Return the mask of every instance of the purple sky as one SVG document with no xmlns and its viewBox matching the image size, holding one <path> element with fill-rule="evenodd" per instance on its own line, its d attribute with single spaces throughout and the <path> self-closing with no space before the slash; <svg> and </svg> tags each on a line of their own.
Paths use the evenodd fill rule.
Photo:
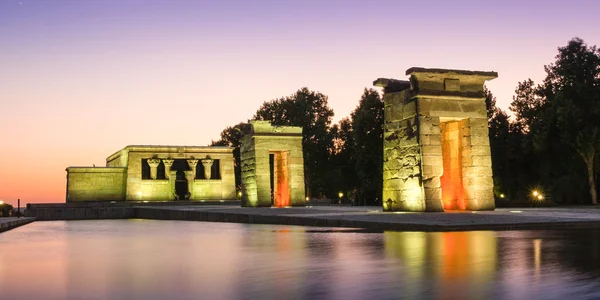
<svg viewBox="0 0 600 300">
<path fill-rule="evenodd" d="M 404 71 L 412 66 L 497 71 L 500 77 L 487 84 L 503 109 L 508 107 L 518 81 L 530 78 L 538 82 L 544 77 L 543 65 L 553 61 L 557 48 L 576 35 L 592 45 L 600 45 L 600 1 L 324 1 L 307 0 L 301 1 L 130 1 L 96 0 L 58 1 L 1 0 L 0 5 L 0 199 L 14 204 L 19 197 L 25 202 L 64 202 L 65 167 L 73 165 L 104 165 L 106 156 L 130 144 L 207 145 L 224 127 L 249 119 L 262 102 L 291 94 L 303 85 L 326 94 L 338 120 L 348 115 L 357 105 L 363 89 L 378 77 L 405 78 Z"/>
</svg>

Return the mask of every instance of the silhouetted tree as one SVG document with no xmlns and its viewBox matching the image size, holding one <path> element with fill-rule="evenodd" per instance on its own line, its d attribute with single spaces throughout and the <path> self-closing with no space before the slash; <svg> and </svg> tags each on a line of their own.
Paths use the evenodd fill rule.
<svg viewBox="0 0 600 300">
<path fill-rule="evenodd" d="M 534 186 L 538 181 L 548 189 L 556 202 L 572 202 L 585 196 L 581 193 L 587 184 L 592 203 L 597 204 L 596 181 L 597 162 L 596 157 L 600 148 L 600 54 L 595 47 L 588 47 L 581 39 L 575 38 L 564 47 L 560 47 L 555 63 L 545 66 L 547 75 L 543 83 L 537 86 L 529 79 L 518 84 L 510 109 L 515 113 L 515 120 L 510 129 L 521 139 L 520 162 L 526 166 L 521 166 L 521 173 L 528 173 L 529 177 L 523 184 Z"/>
<path fill-rule="evenodd" d="M 352 122 L 352 134 L 354 141 L 354 158 L 358 183 L 358 195 L 364 204 L 374 204 L 377 199 L 381 200 L 383 178 L 382 174 L 383 160 L 383 132 L 384 110 L 384 104 L 379 93 L 373 89 L 365 89 L 358 106 L 351 114 Z"/>
<path fill-rule="evenodd" d="M 4 204 L 0 204 L 0 217 L 9 217 L 11 214 L 12 209 L 13 211 L 13 206 L 7 203 L 2 203 Z"/>
<path fill-rule="evenodd" d="M 340 120 L 338 124 L 334 124 L 331 129 L 331 133 L 334 138 L 330 155 L 331 166 L 329 178 L 330 178 L 330 188 L 327 195 L 331 198 L 335 198 L 338 192 L 341 191 L 350 198 L 356 188 L 358 179 L 357 178 L 355 168 L 354 151 L 355 145 L 353 135 L 351 120 L 347 117 Z"/>
<path fill-rule="evenodd" d="M 315 195 L 327 193 L 328 178 L 327 175 L 330 169 L 329 162 L 329 156 L 332 145 L 333 137 L 330 131 L 331 120 L 334 114 L 332 109 L 328 105 L 327 96 L 321 93 L 309 90 L 308 88 L 301 88 L 295 93 L 289 96 L 266 102 L 258 109 L 254 117 L 257 120 L 270 120 L 273 125 L 299 126 L 303 127 L 303 146 L 304 158 L 306 191 L 307 195 Z"/>
<path fill-rule="evenodd" d="M 587 46 L 580 38 L 573 38 L 567 46 L 558 48 L 559 52 L 554 63 L 545 66 L 547 75 L 544 81 L 542 92 L 549 104 L 548 109 L 548 114 L 552 115 L 555 122 L 556 136 L 559 142 L 565 145 L 582 159 L 585 165 L 592 204 L 598 204 L 596 186 L 596 157 L 600 150 L 600 51 L 594 46 Z M 545 136 L 553 133 L 546 131 L 541 131 Z"/>
</svg>

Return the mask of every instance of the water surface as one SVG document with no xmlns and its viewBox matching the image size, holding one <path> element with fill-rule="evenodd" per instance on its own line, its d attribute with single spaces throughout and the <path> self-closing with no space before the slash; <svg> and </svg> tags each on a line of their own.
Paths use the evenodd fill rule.
<svg viewBox="0 0 600 300">
<path fill-rule="evenodd" d="M 435 233 L 413 232 L 365 232 L 356 230 L 289 226 L 147 220 L 103 220 L 99 221 L 71 221 L 37 222 L 0 234 L 0 299 L 317 299 L 600 299 L 600 230 L 527 231 L 482 231 Z"/>
</svg>

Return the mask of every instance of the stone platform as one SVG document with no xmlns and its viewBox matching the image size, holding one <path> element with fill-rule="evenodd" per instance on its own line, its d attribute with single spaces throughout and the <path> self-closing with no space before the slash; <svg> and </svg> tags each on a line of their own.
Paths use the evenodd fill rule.
<svg viewBox="0 0 600 300">
<path fill-rule="evenodd" d="M 8 231 L 9 230 L 29 223 L 33 222 L 36 218 L 26 217 L 19 218 L 13 217 L 9 218 L 0 218 L 0 232 Z"/>
<path fill-rule="evenodd" d="M 379 230 L 416 231 L 455 231 L 480 230 L 548 229 L 560 229 L 588 227 L 600 227 L 600 207 L 536 208 L 497 209 L 493 211 L 431 213 L 385 212 L 379 207 L 314 206 L 310 207 L 276 208 L 246 208 L 230 206 L 186 206 L 136 207 L 135 218 L 156 219 L 267 224 L 275 224 L 309 226 L 346 227 Z"/>
</svg>

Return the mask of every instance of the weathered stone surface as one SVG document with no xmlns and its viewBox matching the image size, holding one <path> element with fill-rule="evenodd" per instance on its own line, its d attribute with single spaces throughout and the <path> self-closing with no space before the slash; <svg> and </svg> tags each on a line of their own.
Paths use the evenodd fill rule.
<svg viewBox="0 0 600 300">
<path fill-rule="evenodd" d="M 421 137 L 421 144 L 425 146 L 426 145 L 441 145 L 441 135 L 437 134 L 422 134 Z"/>
<path fill-rule="evenodd" d="M 443 159 L 442 155 L 439 155 L 435 156 L 426 156 L 422 157 L 423 165 L 426 166 L 443 166 Z"/>
<path fill-rule="evenodd" d="M 422 148 L 421 152 L 423 156 L 441 156 L 442 154 L 442 149 L 441 145 L 423 145 Z"/>
<path fill-rule="evenodd" d="M 489 155 L 483 156 L 474 156 L 476 155 L 472 156 L 472 160 L 473 166 L 478 166 L 491 167 L 491 158 Z"/>
<path fill-rule="evenodd" d="M 128 146 L 107 158 L 107 167 L 77 168 L 71 167 L 67 169 L 67 202 L 102 201 L 123 201 L 127 200 L 140 201 L 164 201 L 175 200 L 174 192 L 177 170 L 173 169 L 176 161 L 181 160 L 184 164 L 177 164 L 177 168 L 185 168 L 178 171 L 186 171 L 189 167 L 186 161 L 209 156 L 219 163 L 220 178 L 215 179 L 215 184 L 203 189 L 203 196 L 196 197 L 192 192 L 189 200 L 211 200 L 232 199 L 235 195 L 235 182 L 233 168 L 233 149 L 228 147 L 163 146 Z M 142 179 L 142 167 L 150 168 L 149 177 Z M 191 185 L 190 190 L 195 189 L 196 185 Z"/>
<path fill-rule="evenodd" d="M 424 165 L 422 174 L 424 179 L 437 178 L 439 182 L 439 177 L 443 175 L 443 166 L 441 165 Z"/>
<path fill-rule="evenodd" d="M 302 148 L 302 127 L 273 126 L 267 121 L 251 121 L 250 124 L 244 124 L 240 126 L 243 135 L 241 140 L 242 178 L 243 191 L 242 196 L 242 207 L 269 207 L 273 204 L 277 206 L 305 206 L 304 166 Z M 271 175 L 270 154 L 274 157 L 273 175 L 274 181 L 274 187 L 271 191 Z"/>
<path fill-rule="evenodd" d="M 458 206 L 469 209 L 493 209 L 493 202 L 486 200 L 493 188 L 491 177 L 491 157 L 487 125 L 487 114 L 483 94 L 483 83 L 498 76 L 495 72 L 486 72 L 455 70 L 412 68 L 406 72 L 411 76 L 409 85 L 404 84 L 402 89 L 386 89 L 384 96 L 384 185 L 384 198 L 392 202 L 383 205 L 385 210 L 434 211 L 443 211 L 442 189 L 465 189 L 465 193 L 469 193 L 466 202 Z M 446 194 L 456 198 L 462 192 L 452 192 Z M 396 82 L 391 79 L 376 82 Z M 446 186 L 441 176 L 450 183 Z M 457 203 L 457 199 L 448 202 Z M 444 170 L 447 163 L 449 170 Z"/>
</svg>

